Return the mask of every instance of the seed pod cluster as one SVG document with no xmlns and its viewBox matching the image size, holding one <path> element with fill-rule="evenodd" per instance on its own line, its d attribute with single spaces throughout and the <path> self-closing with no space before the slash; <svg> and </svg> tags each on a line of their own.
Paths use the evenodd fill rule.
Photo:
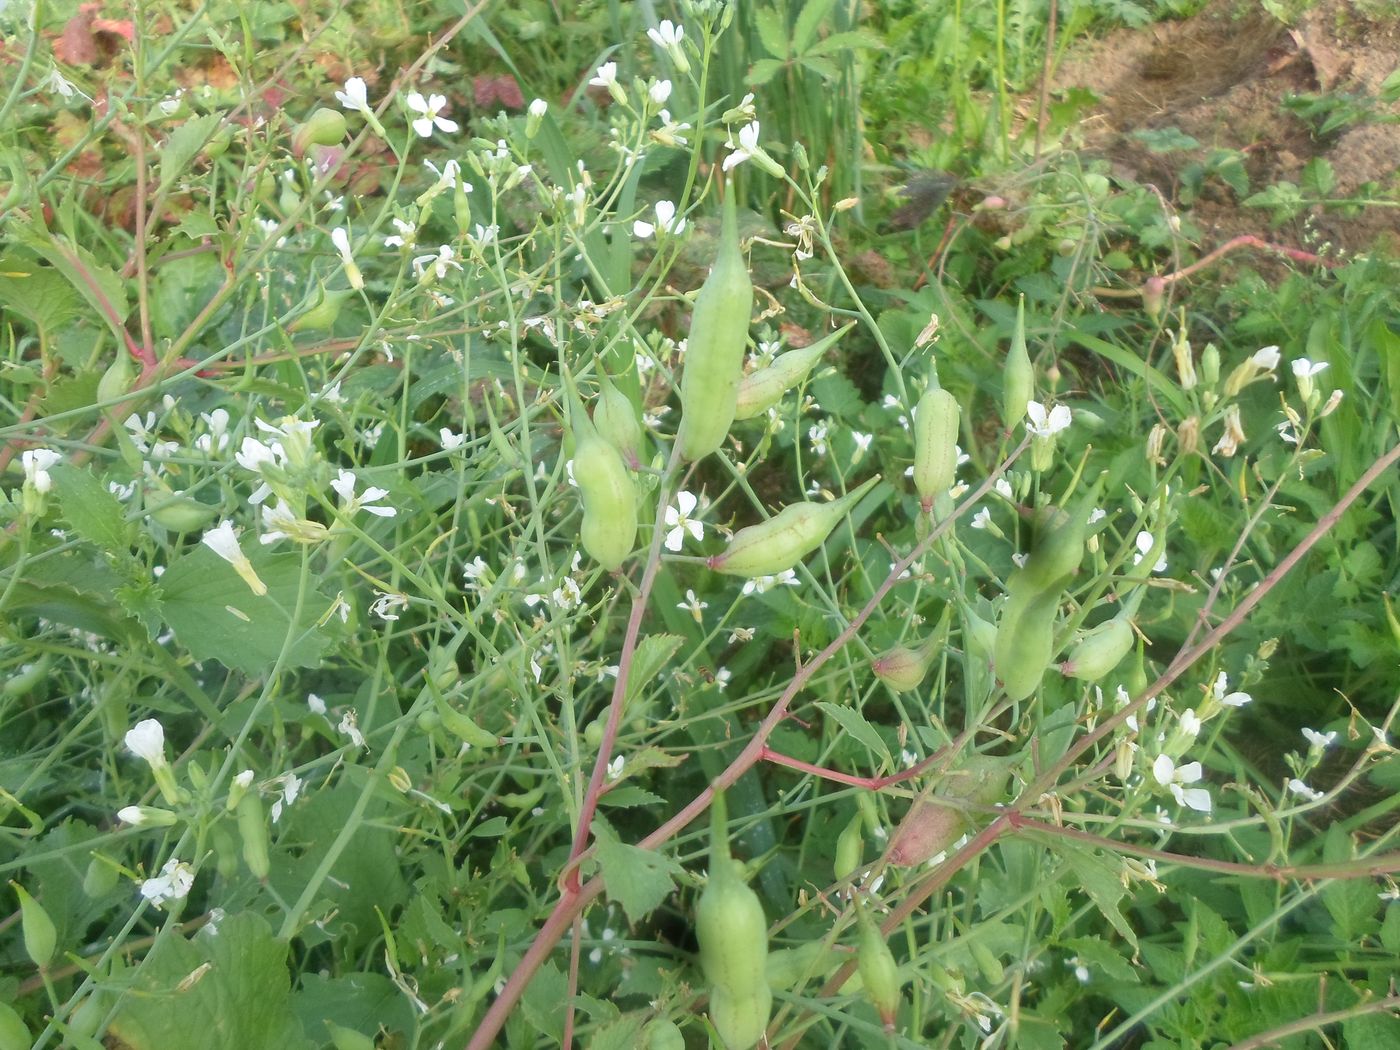
<svg viewBox="0 0 1400 1050">
<path fill-rule="evenodd" d="M 776 358 L 770 365 L 756 370 L 743 378 L 739 384 L 734 420 L 743 420 L 755 417 L 778 403 L 786 392 L 801 383 L 830 348 L 853 327 L 853 322 L 807 347 L 789 350 Z"/>
<path fill-rule="evenodd" d="M 727 820 L 723 793 L 716 793 L 712 806 L 711 844 L 709 878 L 696 906 L 696 930 L 701 967 L 709 988 L 709 1019 L 728 1050 L 748 1050 L 762 1039 L 771 1013 L 772 994 L 767 981 L 768 939 L 767 922 L 757 895 L 742 879 L 742 865 L 731 856 L 727 836 Z"/>
<path fill-rule="evenodd" d="M 695 300 L 681 381 L 681 420 L 676 438 L 681 457 L 690 463 L 720 448 L 736 414 L 749 321 L 753 306 L 753 286 L 739 244 L 735 195 L 731 184 L 726 189 L 718 255 Z"/>
<path fill-rule="evenodd" d="M 791 568 L 820 546 L 844 516 L 880 478 L 877 474 L 846 495 L 828 503 L 803 502 L 789 505 L 768 520 L 737 531 L 724 552 L 706 560 L 710 568 L 721 573 L 749 578 L 776 574 Z"/>
<path fill-rule="evenodd" d="M 994 651 L 994 667 L 1008 698 L 1016 702 L 1033 694 L 1055 655 L 1054 633 L 1058 607 L 1064 592 L 1083 559 L 1090 516 L 1102 490 L 1101 478 L 1071 512 L 1052 511 L 1052 520 L 1023 564 L 1007 580 L 1007 597 L 998 623 Z"/>
<path fill-rule="evenodd" d="M 960 411 L 959 404 L 953 395 L 939 386 L 935 372 L 931 370 L 929 386 L 916 406 L 913 420 L 914 454 L 913 479 L 925 513 L 931 512 L 935 499 L 951 488 L 955 480 Z"/>
<path fill-rule="evenodd" d="M 570 386 L 570 423 L 574 439 L 573 476 L 579 490 L 583 506 L 580 540 L 585 551 L 609 572 L 617 572 L 634 547 L 637 528 L 636 492 L 629 473 L 619 452 L 600 435 Z"/>
</svg>

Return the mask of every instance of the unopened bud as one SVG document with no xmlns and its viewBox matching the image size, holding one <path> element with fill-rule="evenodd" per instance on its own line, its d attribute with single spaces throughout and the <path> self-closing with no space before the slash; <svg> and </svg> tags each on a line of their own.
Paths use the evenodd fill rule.
<svg viewBox="0 0 1400 1050">
<path fill-rule="evenodd" d="M 1199 418 L 1193 415 L 1184 420 L 1177 429 L 1177 438 L 1181 453 L 1185 455 L 1195 454 L 1199 448 L 1200 438 L 1199 429 L 1200 425 Z"/>
<path fill-rule="evenodd" d="M 1334 389 L 1323 406 L 1319 414 L 1319 418 L 1325 418 L 1334 412 L 1343 399 L 1343 391 L 1340 389 Z"/>
<path fill-rule="evenodd" d="M 1147 440 L 1146 451 L 1146 457 L 1149 463 L 1159 466 L 1165 466 L 1165 459 L 1163 455 L 1163 448 L 1168 429 L 1164 424 L 1158 423 L 1152 427 Z"/>
<path fill-rule="evenodd" d="M 1165 303 L 1166 282 L 1159 276 L 1153 276 L 1146 280 L 1141 289 L 1141 294 L 1145 311 L 1150 319 L 1155 319 L 1160 316 Z"/>
</svg>

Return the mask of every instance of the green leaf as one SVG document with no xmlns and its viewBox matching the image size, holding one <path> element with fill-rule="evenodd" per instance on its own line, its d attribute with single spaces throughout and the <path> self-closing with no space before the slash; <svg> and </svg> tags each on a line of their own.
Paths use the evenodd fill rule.
<svg viewBox="0 0 1400 1050">
<path fill-rule="evenodd" d="M 203 1050 L 309 1050 L 312 1046 L 290 1008 L 290 983 L 287 965 L 288 945 L 274 938 L 264 918 L 247 912 L 223 918 L 216 928 L 207 926 L 188 939 L 166 930 L 138 968 L 118 979 L 132 982 L 108 1031 L 130 1050 L 168 1050 L 175 1047 L 199 1047 Z"/>
<path fill-rule="evenodd" d="M 672 858 L 662 853 L 623 843 L 604 820 L 598 818 L 593 825 L 596 847 L 596 854 L 609 900 L 619 903 L 630 921 L 636 923 L 662 903 L 675 889 L 674 876 L 680 872 L 680 865 Z"/>
<path fill-rule="evenodd" d="M 54 490 L 62 513 L 79 536 L 112 556 L 129 557 L 130 531 L 126 522 L 124 509 L 104 483 L 88 470 L 66 465 L 56 465 L 51 472 L 54 478 Z"/>
<path fill-rule="evenodd" d="M 1055 847 L 1065 861 L 1076 882 L 1118 933 L 1136 950 L 1139 946 L 1136 935 L 1119 909 L 1119 903 L 1126 893 L 1118 867 L 1093 853 L 1059 842 Z"/>
<path fill-rule="evenodd" d="M 884 741 L 876 730 L 861 713 L 851 708 L 819 700 L 815 705 L 827 715 L 839 723 L 843 730 L 849 734 L 881 760 L 886 768 L 893 768 L 893 759 Z"/>
<path fill-rule="evenodd" d="M 160 580 L 164 615 L 179 641 L 196 661 L 213 657 L 229 667 L 255 676 L 272 669 L 290 636 L 285 667 L 315 667 L 330 639 L 326 630 L 315 625 L 332 603 L 329 598 L 310 588 L 302 600 L 300 619 L 292 623 L 291 611 L 297 607 L 301 576 L 301 559 L 292 555 L 269 555 L 263 550 L 253 551 L 249 557 L 269 592 L 257 597 L 228 563 L 202 545 L 172 564 Z"/>
<path fill-rule="evenodd" d="M 761 42 L 770 55 L 778 59 L 785 59 L 789 54 L 789 44 L 782 16 L 777 7 L 765 5 L 754 10 L 753 19 Z"/>
<path fill-rule="evenodd" d="M 761 59 L 753 64 L 745 80 L 746 85 L 752 87 L 759 87 L 767 83 L 785 68 L 785 63 L 779 60 L 769 59 Z"/>
<path fill-rule="evenodd" d="M 644 637 L 637 643 L 627 686 L 624 710 L 630 706 L 644 688 L 652 683 L 683 642 L 683 638 L 677 635 L 665 634 Z"/>
<path fill-rule="evenodd" d="M 1332 165 L 1323 157 L 1313 157 L 1303 168 L 1300 180 L 1304 192 L 1312 196 L 1325 198 L 1329 196 L 1336 184 L 1336 177 Z"/>
<path fill-rule="evenodd" d="M 1184 394 L 1172 380 L 1140 358 L 1136 353 L 1119 347 L 1104 340 L 1071 327 L 1066 334 L 1070 340 L 1106 359 L 1120 368 L 1143 379 L 1154 392 L 1169 402 L 1182 417 L 1190 414 Z"/>
<path fill-rule="evenodd" d="M 52 268 L 39 265 L 38 260 L 16 255 L 0 256 L 0 306 L 29 319 L 45 338 L 52 339 L 58 328 L 80 311 L 81 299 L 65 278 Z"/>
<path fill-rule="evenodd" d="M 853 30 L 832 34 L 802 52 L 803 56 L 809 58 L 856 49 L 879 49 L 885 45 L 878 35 L 864 30 Z"/>
<path fill-rule="evenodd" d="M 1400 1019 L 1388 1014 L 1370 1014 L 1347 1019 L 1342 1026 L 1342 1044 L 1350 1050 L 1389 1050 L 1400 1045 Z"/>
<path fill-rule="evenodd" d="M 800 55 L 807 53 L 814 40 L 822 22 L 828 18 L 834 6 L 835 0 L 807 0 L 795 21 L 792 39 L 792 49 L 794 53 Z"/>
<path fill-rule="evenodd" d="M 415 1020 L 410 1003 L 389 978 L 373 972 L 356 972 L 333 978 L 314 972 L 304 972 L 299 979 L 300 987 L 293 995 L 292 1008 L 307 1033 L 318 1040 L 326 1030 L 326 1021 L 367 1034 L 377 1033 L 381 1023 L 388 1032 L 410 1033 L 414 1030 Z"/>
<path fill-rule="evenodd" d="M 125 346 L 129 337 L 123 326 L 128 313 L 127 284 L 116 272 L 101 264 L 84 248 L 73 245 L 64 238 L 50 233 L 32 222 L 17 223 L 11 227 L 11 236 L 46 260 L 84 297 L 97 313 L 112 329 L 119 345 Z"/>
<path fill-rule="evenodd" d="M 1080 937 L 1068 939 L 1063 942 L 1064 947 L 1073 952 L 1084 962 L 1101 970 L 1105 976 L 1116 982 L 1134 984 L 1140 983 L 1140 977 L 1136 968 L 1110 945 L 1099 937 Z"/>
<path fill-rule="evenodd" d="M 174 129 L 161 149 L 159 192 L 165 192 L 189 167 L 191 162 L 223 120 L 222 114 L 212 113 L 189 119 Z"/>
</svg>

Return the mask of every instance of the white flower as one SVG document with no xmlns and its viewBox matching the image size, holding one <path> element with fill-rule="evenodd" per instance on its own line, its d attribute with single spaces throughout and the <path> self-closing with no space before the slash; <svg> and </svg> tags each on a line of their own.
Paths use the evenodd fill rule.
<svg viewBox="0 0 1400 1050">
<path fill-rule="evenodd" d="M 655 203 L 654 210 L 657 222 L 653 224 L 640 220 L 635 221 L 633 225 L 633 231 L 635 235 L 641 238 L 651 237 L 657 230 L 678 234 L 685 229 L 686 223 L 685 219 L 676 220 L 676 211 L 675 206 L 670 200 L 662 200 Z"/>
<path fill-rule="evenodd" d="M 228 520 L 223 520 L 214 528 L 207 530 L 201 538 L 201 542 L 221 558 L 228 562 L 250 588 L 254 595 L 261 596 L 267 594 L 267 588 L 242 550 L 232 523 Z"/>
<path fill-rule="evenodd" d="M 616 781 L 621 777 L 624 769 L 625 759 L 623 755 L 618 755 L 609 762 L 607 769 L 607 776 L 609 780 Z"/>
<path fill-rule="evenodd" d="M 430 192 L 441 192 L 447 190 L 455 190 L 459 184 L 461 171 L 459 162 L 454 159 L 448 159 L 440 170 L 431 160 L 424 160 L 424 164 L 436 177 L 437 181 Z M 462 184 L 465 192 L 469 193 L 473 192 L 473 187 L 469 184 Z"/>
<path fill-rule="evenodd" d="M 165 767 L 167 763 L 164 752 L 164 733 L 162 724 L 155 718 L 140 721 L 125 734 L 124 742 L 128 750 L 148 763 L 153 769 Z"/>
<path fill-rule="evenodd" d="M 61 460 L 61 454 L 56 451 L 45 448 L 26 449 L 21 455 L 22 468 L 25 475 L 26 483 L 30 484 L 37 493 L 42 494 L 48 493 L 52 487 L 52 479 L 47 470 Z"/>
<path fill-rule="evenodd" d="M 145 900 L 158 907 L 168 900 L 177 900 L 185 898 L 191 890 L 194 878 L 194 871 L 189 865 L 172 857 L 163 867 L 159 875 L 145 880 L 141 883 L 140 894 Z"/>
<path fill-rule="evenodd" d="M 385 238 L 383 243 L 385 247 L 407 247 L 413 244 L 417 228 L 414 223 L 404 221 L 396 217 L 392 217 L 391 221 L 399 233 Z"/>
<path fill-rule="evenodd" d="M 376 591 L 379 596 L 371 605 L 369 612 L 387 622 L 397 621 L 399 617 L 394 610 L 407 607 L 409 603 L 407 596 L 402 594 L 381 592 Z"/>
<path fill-rule="evenodd" d="M 1223 421 L 1223 432 L 1216 444 L 1212 448 L 1212 452 L 1227 458 L 1234 456 L 1240 443 L 1246 441 L 1246 436 L 1242 428 L 1242 424 L 1238 405 L 1232 403 L 1226 409 Z"/>
<path fill-rule="evenodd" d="M 348 709 L 336 728 L 339 732 L 348 736 L 352 745 L 357 748 L 363 749 L 367 746 L 365 739 L 358 727 L 356 712 L 352 709 Z"/>
<path fill-rule="evenodd" d="M 1070 409 L 1063 405 L 1055 405 L 1051 410 L 1041 403 L 1032 401 L 1028 403 L 1026 411 L 1027 421 L 1025 425 L 1028 432 L 1040 437 L 1049 437 L 1069 427 L 1073 418 Z"/>
<path fill-rule="evenodd" d="M 991 517 L 989 508 L 983 507 L 976 512 L 970 522 L 970 527 L 976 529 L 987 529 L 991 523 Z"/>
<path fill-rule="evenodd" d="M 528 108 L 528 112 L 530 116 L 538 119 L 546 115 L 548 109 L 548 105 L 547 101 L 541 98 L 535 98 L 530 104 Z"/>
<path fill-rule="evenodd" d="M 228 446 L 230 438 L 226 431 L 229 421 L 229 413 L 224 408 L 217 408 L 209 413 L 199 413 L 208 428 L 208 433 L 200 435 L 196 438 L 195 447 L 206 453 L 222 452 Z"/>
<path fill-rule="evenodd" d="M 271 820 L 274 824 L 278 822 L 285 806 L 290 806 L 296 801 L 305 782 L 291 771 L 279 778 L 282 785 L 281 796 L 273 802 L 270 810 Z"/>
<path fill-rule="evenodd" d="M 1145 530 L 1139 532 L 1135 538 L 1135 545 L 1138 551 L 1134 555 L 1134 565 L 1140 563 L 1146 556 L 1150 554 L 1154 546 L 1154 539 L 1151 533 Z M 1166 559 L 1163 554 L 1152 567 L 1152 571 L 1158 573 L 1164 572 L 1168 568 Z"/>
<path fill-rule="evenodd" d="M 1291 361 L 1291 368 L 1294 375 L 1299 378 L 1309 378 L 1320 373 L 1329 367 L 1328 362 L 1313 362 L 1306 358 L 1301 358 Z"/>
<path fill-rule="evenodd" d="M 741 590 L 741 595 L 762 594 L 775 587 L 783 585 L 797 586 L 800 582 L 794 570 L 789 569 L 775 575 L 759 576 L 746 581 Z"/>
<path fill-rule="evenodd" d="M 684 147 L 688 141 L 686 137 L 680 133 L 690 129 L 691 125 L 687 122 L 677 122 L 673 120 L 668 110 L 662 108 L 657 115 L 661 123 L 661 127 L 652 133 L 652 137 L 662 145 L 673 147 Z"/>
<path fill-rule="evenodd" d="M 1337 736 L 1337 731 L 1331 731 L 1324 734 L 1309 728 L 1304 727 L 1301 731 L 1312 748 L 1320 751 L 1324 750 L 1334 742 Z"/>
<path fill-rule="evenodd" d="M 732 672 L 725 668 L 720 668 L 715 672 L 714 679 L 714 683 L 717 689 L 724 691 L 732 679 Z"/>
<path fill-rule="evenodd" d="M 856 458 L 863 456 L 870 448 L 874 437 L 873 433 L 865 433 L 857 431 L 852 431 L 851 436 L 855 445 L 856 451 Z"/>
<path fill-rule="evenodd" d="M 736 148 L 731 142 L 732 152 L 723 160 L 722 171 L 728 171 L 743 162 L 757 155 L 760 149 L 758 142 L 760 131 L 760 124 L 756 119 L 739 130 L 739 144 Z"/>
<path fill-rule="evenodd" d="M 324 700 L 314 693 L 309 693 L 307 697 L 307 705 L 312 714 L 325 715 L 327 711 L 327 706 Z"/>
<path fill-rule="evenodd" d="M 708 607 L 708 603 L 699 600 L 693 589 L 687 589 L 685 601 L 678 603 L 677 608 L 689 611 L 694 619 L 698 623 L 702 622 L 702 611 Z"/>
<path fill-rule="evenodd" d="M 341 511 L 348 516 L 363 510 L 380 517 L 394 517 L 397 513 L 396 509 L 390 506 L 373 505 L 388 495 L 388 490 L 370 485 L 357 499 L 355 495 L 356 477 L 352 472 L 341 468 L 336 479 L 329 483 L 342 500 Z"/>
<path fill-rule="evenodd" d="M 489 566 L 479 555 L 474 557 L 473 561 L 464 565 L 462 572 L 468 590 L 475 590 L 480 588 L 483 576 L 489 572 Z"/>
<path fill-rule="evenodd" d="M 1153 775 L 1159 784 L 1169 789 L 1177 802 L 1202 813 L 1210 813 L 1212 806 L 1212 801 L 1208 792 L 1201 788 L 1186 788 L 1182 786 L 1200 781 L 1202 774 L 1202 765 L 1198 762 L 1191 762 L 1178 767 L 1170 756 L 1163 754 L 1157 757 L 1152 768 Z"/>
<path fill-rule="evenodd" d="M 450 134 L 457 132 L 459 127 L 458 123 L 440 115 L 447 105 L 445 95 L 433 94 L 426 99 L 421 93 L 415 91 L 410 93 L 405 100 L 407 108 L 421 115 L 411 122 L 414 130 L 420 137 L 427 138 L 432 136 L 434 128 Z"/>
<path fill-rule="evenodd" d="M 1288 788 L 1294 794 L 1311 801 L 1318 801 L 1324 797 L 1324 793 L 1311 788 L 1301 780 L 1297 778 L 1293 778 L 1288 781 Z"/>
<path fill-rule="evenodd" d="M 347 80 L 343 91 L 335 91 L 335 97 L 345 109 L 369 114 L 370 108 L 367 96 L 367 85 L 362 77 L 352 77 Z"/>
<path fill-rule="evenodd" d="M 1237 691 L 1227 693 L 1228 683 L 1226 673 L 1222 671 L 1218 675 L 1213 687 L 1213 695 L 1215 700 L 1225 706 L 1239 708 L 1253 701 L 1250 694 Z"/>
<path fill-rule="evenodd" d="M 1189 708 L 1182 712 L 1179 718 L 1181 731 L 1192 738 L 1196 737 L 1199 733 L 1202 726 L 1202 722 L 1194 710 Z"/>
<path fill-rule="evenodd" d="M 49 89 L 67 100 L 71 99 L 77 90 L 57 69 L 53 69 L 49 76 Z"/>
<path fill-rule="evenodd" d="M 658 27 L 648 29 L 647 34 L 654 44 L 661 48 L 669 50 L 679 46 L 684 38 L 684 27 L 673 24 L 671 20 L 667 19 L 661 21 Z"/>
<path fill-rule="evenodd" d="M 337 227 L 331 231 L 331 240 L 341 259 L 343 269 L 352 288 L 357 291 L 363 289 L 363 277 L 354 258 L 348 232 L 345 228 Z"/>
<path fill-rule="evenodd" d="M 1250 359 L 1252 364 L 1262 369 L 1270 371 L 1276 368 L 1281 358 L 1279 347 L 1275 345 L 1262 348 L 1254 353 Z"/>
<path fill-rule="evenodd" d="M 808 438 L 811 444 L 813 455 L 817 457 L 825 455 L 827 451 L 828 426 L 824 423 L 818 423 L 811 426 L 808 431 Z"/>
<path fill-rule="evenodd" d="M 448 428 L 444 427 L 439 430 L 440 443 L 443 449 L 449 451 L 461 448 L 466 442 L 466 434 L 454 432 Z"/>
<path fill-rule="evenodd" d="M 292 507 L 280 498 L 274 506 L 264 505 L 261 510 L 263 531 L 259 538 L 262 545 L 269 545 L 284 539 L 290 539 L 300 543 L 314 543 L 326 538 L 327 530 L 323 524 L 298 517 Z"/>
<path fill-rule="evenodd" d="M 695 495 L 687 491 L 679 491 L 676 498 L 676 506 L 667 506 L 664 516 L 664 522 L 668 530 L 665 540 L 665 547 L 672 552 L 678 552 L 682 549 L 685 534 L 689 533 L 697 542 L 703 540 L 704 532 L 703 523 L 689 516 L 696 508 L 698 501 Z"/>
<path fill-rule="evenodd" d="M 428 254 L 415 257 L 412 261 L 415 275 L 421 279 L 424 275 L 429 263 L 438 280 L 444 280 L 450 267 L 460 271 L 463 267 L 456 259 L 455 253 L 451 246 L 442 244 L 436 254 Z"/>
<path fill-rule="evenodd" d="M 672 92 L 672 84 L 670 79 L 653 82 L 648 89 L 648 95 L 650 102 L 658 107 L 664 106 Z"/>
</svg>

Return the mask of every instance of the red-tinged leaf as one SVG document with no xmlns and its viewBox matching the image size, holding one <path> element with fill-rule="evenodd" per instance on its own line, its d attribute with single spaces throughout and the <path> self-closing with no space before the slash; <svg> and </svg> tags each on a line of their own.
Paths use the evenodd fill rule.
<svg viewBox="0 0 1400 1050">
<path fill-rule="evenodd" d="M 96 63 L 99 53 L 96 39 L 92 31 L 93 13 L 81 8 L 79 13 L 69 20 L 59 37 L 53 44 L 54 55 L 62 62 L 72 65 L 92 65 Z"/>
<path fill-rule="evenodd" d="M 95 18 L 92 22 L 92 28 L 95 33 L 116 35 L 123 38 L 129 43 L 134 42 L 134 25 L 130 20 L 120 19 Z"/>
</svg>

